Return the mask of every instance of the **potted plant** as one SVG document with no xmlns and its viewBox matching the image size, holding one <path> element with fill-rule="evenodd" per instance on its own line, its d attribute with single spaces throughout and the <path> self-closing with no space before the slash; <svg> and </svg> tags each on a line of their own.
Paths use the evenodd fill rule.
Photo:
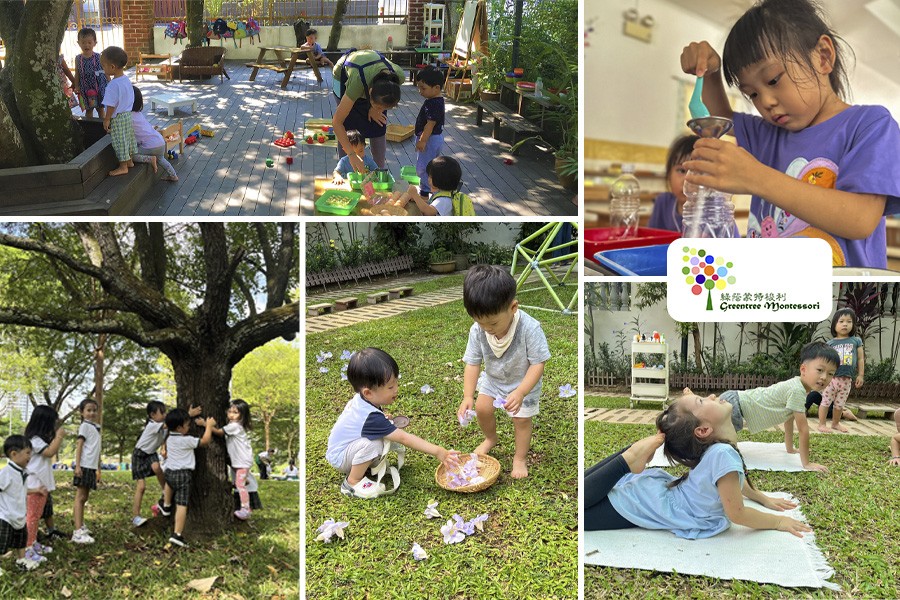
<svg viewBox="0 0 900 600">
<path fill-rule="evenodd" d="M 469 265 L 469 254 L 472 248 L 472 244 L 467 238 L 472 234 L 477 233 L 483 230 L 481 223 L 461 222 L 454 223 L 430 223 L 425 225 L 432 234 L 434 247 L 446 249 L 456 259 L 456 270 L 466 270 Z"/>
<path fill-rule="evenodd" d="M 476 70 L 476 80 L 473 95 L 477 92 L 481 101 L 500 101 L 501 87 L 505 77 L 505 72 L 493 58 L 492 55 L 475 51 L 474 56 L 478 66 Z"/>
<path fill-rule="evenodd" d="M 433 248 L 429 255 L 429 269 L 435 273 L 450 273 L 456 270 L 456 262 L 451 252 L 442 247 L 438 246 Z"/>
</svg>

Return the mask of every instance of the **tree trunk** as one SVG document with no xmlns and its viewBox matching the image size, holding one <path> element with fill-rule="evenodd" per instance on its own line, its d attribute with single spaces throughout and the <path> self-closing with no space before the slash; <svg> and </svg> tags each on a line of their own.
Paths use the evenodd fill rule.
<svg viewBox="0 0 900 600">
<path fill-rule="evenodd" d="M 703 365 L 702 350 L 702 342 L 699 328 L 695 323 L 691 331 L 693 340 L 695 361 L 698 372 L 702 372 Z"/>
<path fill-rule="evenodd" d="M 347 0 L 337 0 L 332 24 L 326 49 L 329 51 L 334 51 L 338 49 L 341 35 L 342 23 L 347 7 Z"/>
<path fill-rule="evenodd" d="M 105 365 L 105 348 L 108 334 L 98 334 L 97 339 L 97 343 L 94 353 L 94 392 L 93 396 L 98 405 L 98 424 L 102 426 L 103 412 L 103 397 Z"/>
<path fill-rule="evenodd" d="M 188 34 L 188 47 L 202 47 L 205 42 L 204 13 L 204 7 L 203 0 L 186 0 L 186 26 Z"/>
<path fill-rule="evenodd" d="M 232 522 L 232 485 L 227 479 L 227 454 L 223 438 L 214 435 L 210 445 L 196 450 L 196 466 L 192 480 L 186 529 L 193 535 L 217 535 L 222 532 L 224 524 Z M 176 386 L 178 407 L 187 409 L 191 406 L 201 406 L 203 417 L 213 417 L 220 428 L 226 421 L 226 411 L 230 400 L 229 385 L 231 370 L 227 365 L 227 361 L 213 354 L 205 354 L 201 347 L 181 352 L 167 354 L 172 362 Z M 202 436 L 202 428 L 193 427 L 190 435 Z"/>
</svg>

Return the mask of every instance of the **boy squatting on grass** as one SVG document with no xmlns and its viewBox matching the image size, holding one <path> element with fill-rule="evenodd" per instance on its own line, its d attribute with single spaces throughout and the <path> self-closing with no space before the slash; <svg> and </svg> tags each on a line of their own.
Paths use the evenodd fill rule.
<svg viewBox="0 0 900 600">
<path fill-rule="evenodd" d="M 733 406 L 732 420 L 737 431 L 743 429 L 745 419 L 747 428 L 751 434 L 770 428 L 780 423 L 784 423 L 786 451 L 792 454 L 799 452 L 804 469 L 824 472 L 828 471 L 827 467 L 809 461 L 809 427 L 806 414 L 806 396 L 813 391 L 820 392 L 827 387 L 839 364 L 838 354 L 832 347 L 820 342 L 812 342 L 803 347 L 800 356 L 800 376 L 770 386 L 741 391 L 726 391 L 719 397 Z M 793 446 L 793 426 L 796 421 L 799 435 L 799 450 Z M 690 390 L 685 387 L 685 394 L 691 394 Z"/>
<path fill-rule="evenodd" d="M 515 451 L 511 475 L 514 479 L 528 476 L 527 458 L 532 432 L 532 417 L 538 413 L 544 363 L 551 357 L 545 335 L 538 321 L 517 307 L 515 278 L 499 267 L 481 265 L 470 269 L 465 278 L 463 302 L 466 310 L 475 322 L 470 329 L 468 342 L 463 359 L 466 364 L 464 372 L 464 398 L 457 411 L 460 419 L 474 406 L 480 427 L 486 438 L 473 452 L 486 455 L 498 442 L 494 403 L 495 399 L 506 399 L 503 407 L 512 418 L 514 426 Z M 475 399 L 476 388 L 480 393 Z"/>
<path fill-rule="evenodd" d="M 366 477 L 366 472 L 383 454 L 385 445 L 395 442 L 435 457 L 449 469 L 456 469 L 459 465 L 459 454 L 454 450 L 447 450 L 396 427 L 385 415 L 382 408 L 394 402 L 398 394 L 399 366 L 389 354 L 378 348 L 366 348 L 353 353 L 349 363 L 346 377 L 357 393 L 347 404 L 330 432 L 326 456 L 329 463 L 347 476 L 340 486 L 341 493 L 348 496 L 369 499 L 394 491 L 387 491 L 384 484 Z"/>
</svg>

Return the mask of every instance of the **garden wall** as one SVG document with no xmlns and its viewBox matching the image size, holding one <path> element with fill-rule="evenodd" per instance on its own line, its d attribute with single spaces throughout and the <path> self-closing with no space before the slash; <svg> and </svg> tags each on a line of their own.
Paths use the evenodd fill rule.
<svg viewBox="0 0 900 600">
<path fill-rule="evenodd" d="M 338 47 L 343 49 L 368 47 L 378 50 L 386 50 L 388 36 L 392 36 L 394 47 L 402 47 L 407 45 L 407 24 L 386 23 L 378 25 L 343 25 Z M 279 46 L 296 47 L 296 37 L 292 26 L 262 26 L 260 37 L 253 38 L 252 45 L 249 38 L 235 41 L 230 39 L 211 41 L 215 45 L 220 45 L 226 49 L 226 59 L 255 60 L 259 53 L 259 46 Z M 158 26 L 153 28 L 153 36 L 155 53 L 179 55 L 186 46 L 185 39 L 176 44 L 173 38 L 165 38 L 165 27 Z M 331 26 L 316 27 L 319 42 L 324 48 L 327 44 Z"/>
</svg>

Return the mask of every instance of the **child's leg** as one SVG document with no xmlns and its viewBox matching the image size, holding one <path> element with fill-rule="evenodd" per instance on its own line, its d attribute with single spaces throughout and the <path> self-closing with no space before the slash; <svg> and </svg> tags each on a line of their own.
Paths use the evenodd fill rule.
<svg viewBox="0 0 900 600">
<path fill-rule="evenodd" d="M 89 491 L 88 488 L 79 486 L 76 489 L 73 511 L 73 518 L 75 529 L 78 530 L 82 529 L 84 524 L 84 509 L 88 496 Z"/>
<path fill-rule="evenodd" d="M 530 448 L 530 444 L 532 429 L 532 421 L 531 417 L 521 418 L 514 417 L 512 420 L 514 425 L 515 455 L 514 453 L 513 466 L 511 472 L 511 476 L 517 479 L 527 477 L 528 473 L 527 464 L 527 455 Z"/>
<path fill-rule="evenodd" d="M 171 507 L 173 498 L 174 492 L 173 488 L 166 482 L 163 492 L 163 503 L 165 507 Z"/>
<path fill-rule="evenodd" d="M 376 459 L 371 460 L 358 464 L 352 466 L 347 476 L 347 480 L 350 485 L 356 485 L 366 474 L 370 466 L 374 463 Z M 241 496 L 242 507 L 245 500 Z"/>
<path fill-rule="evenodd" d="M 186 520 L 186 516 L 188 511 L 188 506 L 177 505 L 175 511 L 175 521 L 173 530 L 175 534 L 181 535 L 183 532 Z"/>
<path fill-rule="evenodd" d="M 156 476 L 158 481 L 160 485 L 160 489 L 164 492 L 166 485 L 164 473 L 158 462 L 153 462 L 151 465 L 151 469 Z"/>
<path fill-rule="evenodd" d="M 900 409 L 897 409 L 894 413 L 893 417 L 895 421 L 898 432 L 900 432 Z"/>
<path fill-rule="evenodd" d="M 119 165 L 120 166 L 113 170 L 108 173 L 109 176 L 116 176 L 123 175 L 128 173 L 128 161 L 120 161 Z"/>
<path fill-rule="evenodd" d="M 477 454 L 488 454 L 493 447 L 497 444 L 496 419 L 493 404 L 494 398 L 483 394 L 479 394 L 475 403 L 475 408 L 479 426 L 485 436 L 485 440 L 473 451 Z"/>
<path fill-rule="evenodd" d="M 851 378 L 840 378 L 841 380 L 836 386 L 835 400 L 834 403 L 832 421 L 832 429 L 846 433 L 850 431 L 842 425 L 840 423 L 846 401 L 849 397 L 851 382 Z M 839 378 L 833 378 L 832 383 L 833 381 Z"/>
<path fill-rule="evenodd" d="M 138 479 L 136 485 L 133 500 L 133 517 L 137 517 L 141 515 L 140 514 L 141 505 L 145 489 L 145 479 Z"/>
<path fill-rule="evenodd" d="M 386 168 L 386 136 L 382 136 L 377 138 L 371 138 L 369 140 L 373 158 L 376 164 L 382 169 Z"/>
<path fill-rule="evenodd" d="M 900 466 L 900 433 L 896 433 L 892 438 L 890 442 L 891 452 L 891 458 L 889 461 L 889 465 Z"/>
<path fill-rule="evenodd" d="M 158 160 L 156 156 L 143 154 L 137 154 L 132 156 L 133 162 L 142 163 L 149 163 L 151 166 L 154 174 L 158 173 L 158 166 L 157 164 Z"/>
<path fill-rule="evenodd" d="M 131 117 L 130 113 L 122 113 L 112 118 L 110 126 L 110 132 L 113 148 L 119 161 L 119 167 L 109 172 L 109 176 L 115 176 L 127 174 L 129 166 L 133 166 L 132 157 L 132 144 L 134 140 L 133 128 L 130 122 Z M 124 118 L 130 119 L 126 125 Z"/>
<path fill-rule="evenodd" d="M 246 481 L 249 469 L 245 468 L 241 468 L 239 469 L 235 469 L 235 487 L 237 488 L 239 497 L 240 498 L 241 508 L 249 510 L 250 506 L 249 499 L 249 493 L 246 486 Z"/>
<path fill-rule="evenodd" d="M 420 193 L 424 196 L 431 193 L 431 189 L 428 183 L 428 177 L 426 171 L 427 164 L 439 155 L 443 145 L 443 134 L 437 134 L 429 137 L 424 151 L 417 153 L 417 159 L 416 168 L 417 174 L 420 178 Z M 446 190 L 452 192 L 456 190 Z"/>
<path fill-rule="evenodd" d="M 835 384 L 838 378 L 834 377 L 824 391 L 822 391 L 822 400 L 819 406 L 818 415 L 818 431 L 825 433 L 829 431 L 826 426 L 828 407 L 831 406 L 835 398 L 836 392 Z"/>
<path fill-rule="evenodd" d="M 45 506 L 47 495 L 39 493 L 31 493 L 26 495 L 26 520 L 27 536 L 26 543 L 27 547 L 33 546 L 37 538 L 38 525 Z"/>
</svg>

